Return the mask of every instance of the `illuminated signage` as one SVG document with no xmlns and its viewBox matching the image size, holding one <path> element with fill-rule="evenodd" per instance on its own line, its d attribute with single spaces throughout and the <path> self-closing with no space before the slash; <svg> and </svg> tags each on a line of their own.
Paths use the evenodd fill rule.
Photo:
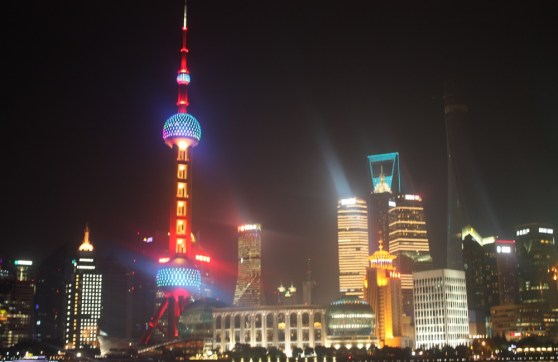
<svg viewBox="0 0 558 362">
<path fill-rule="evenodd" d="M 95 266 L 89 265 L 77 265 L 77 269 L 83 269 L 94 270 L 95 268 Z"/>
<path fill-rule="evenodd" d="M 553 234 L 553 229 L 549 228 L 544 228 L 540 227 L 539 229 L 539 233 Z"/>
<path fill-rule="evenodd" d="M 91 258 L 79 258 L 79 261 L 82 262 L 92 262 L 95 260 Z"/>
<path fill-rule="evenodd" d="M 528 228 L 524 228 L 526 229 L 517 230 L 516 235 L 519 236 L 525 235 L 529 233 L 529 229 Z"/>
<path fill-rule="evenodd" d="M 20 266 L 30 266 L 34 263 L 30 260 L 15 260 L 14 263 L 15 265 Z"/>
<path fill-rule="evenodd" d="M 507 245 L 501 245 L 503 246 L 498 245 L 496 249 L 497 253 L 503 253 L 508 254 L 512 252 L 511 247 Z"/>
<path fill-rule="evenodd" d="M 391 200 L 388 202 L 389 207 L 396 207 L 396 202 Z"/>
<path fill-rule="evenodd" d="M 412 195 L 406 194 L 405 197 L 406 200 L 412 200 L 421 201 L 421 197 L 418 195 Z"/>
<path fill-rule="evenodd" d="M 159 258 L 159 263 L 166 263 L 171 259 L 168 257 L 163 257 Z"/>
<path fill-rule="evenodd" d="M 242 225 L 238 227 L 238 231 L 240 232 L 256 230 L 261 230 L 261 225 L 259 224 L 245 224 L 247 225 Z"/>
</svg>

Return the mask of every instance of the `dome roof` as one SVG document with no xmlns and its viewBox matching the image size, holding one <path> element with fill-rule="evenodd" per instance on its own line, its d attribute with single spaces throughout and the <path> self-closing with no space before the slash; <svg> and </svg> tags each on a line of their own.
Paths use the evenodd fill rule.
<svg viewBox="0 0 558 362">
<path fill-rule="evenodd" d="M 201 140 L 201 126 L 195 117 L 187 113 L 178 113 L 168 118 L 163 127 L 163 139 L 167 142 L 175 138 L 186 138 L 191 140 L 193 145 L 195 145 Z"/>
<path fill-rule="evenodd" d="M 179 256 L 175 258 L 167 263 L 162 265 L 158 271 L 156 278 L 157 286 L 163 290 L 184 289 L 191 293 L 199 293 L 201 286 L 201 274 L 199 270 L 193 266 L 191 262 L 187 259 Z"/>
<path fill-rule="evenodd" d="M 332 302 L 326 310 L 325 316 L 328 333 L 329 335 L 338 336 L 371 335 L 373 332 L 373 327 L 375 323 L 375 316 L 369 303 L 355 296 L 345 296 Z"/>
</svg>

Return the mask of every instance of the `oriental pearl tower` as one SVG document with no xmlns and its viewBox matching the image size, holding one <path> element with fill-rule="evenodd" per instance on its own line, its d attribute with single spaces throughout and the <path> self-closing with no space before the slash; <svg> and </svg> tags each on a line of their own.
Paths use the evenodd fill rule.
<svg viewBox="0 0 558 362">
<path fill-rule="evenodd" d="M 148 328 L 140 341 L 141 345 L 148 343 L 155 328 L 159 329 L 167 339 L 173 339 L 178 337 L 178 321 L 181 314 L 190 297 L 199 295 L 201 286 L 201 274 L 195 263 L 195 257 L 192 250 L 191 215 L 191 207 L 190 203 L 191 193 L 191 165 L 190 150 L 197 145 L 201 138 L 201 127 L 196 118 L 187 112 L 188 103 L 187 87 L 190 81 L 190 76 L 187 66 L 187 56 L 188 50 L 186 44 L 187 22 L 187 8 L 185 2 L 184 13 L 184 20 L 182 30 L 181 62 L 177 77 L 178 91 L 178 112 L 166 120 L 163 129 L 163 137 L 165 144 L 171 148 L 176 156 L 174 185 L 175 189 L 171 211 L 169 237 L 169 261 L 163 264 L 157 272 L 156 281 L 158 287 L 164 294 L 164 301 L 148 322 Z M 160 320 L 167 311 L 168 322 L 166 331 Z"/>
</svg>

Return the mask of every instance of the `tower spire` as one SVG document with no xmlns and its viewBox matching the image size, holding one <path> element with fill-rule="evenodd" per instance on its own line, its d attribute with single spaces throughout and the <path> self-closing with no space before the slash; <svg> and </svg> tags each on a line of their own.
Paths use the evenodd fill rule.
<svg viewBox="0 0 558 362">
<path fill-rule="evenodd" d="M 178 108 L 178 113 L 187 113 L 187 108 L 189 104 L 187 90 L 187 86 L 190 81 L 190 76 L 187 65 L 187 56 L 188 50 L 186 41 L 187 29 L 187 1 L 185 0 L 184 7 L 184 15 L 182 31 L 182 45 L 180 50 L 181 58 L 180 67 L 178 71 L 177 82 L 179 87 L 177 104 Z"/>
</svg>

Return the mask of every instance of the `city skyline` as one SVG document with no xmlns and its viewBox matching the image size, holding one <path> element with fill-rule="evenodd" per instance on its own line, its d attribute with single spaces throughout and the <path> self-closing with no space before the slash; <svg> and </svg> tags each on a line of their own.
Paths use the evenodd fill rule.
<svg viewBox="0 0 558 362">
<path fill-rule="evenodd" d="M 467 179 L 477 187 L 471 223 L 484 234 L 513 238 L 513 226 L 537 221 L 557 224 L 558 191 L 553 182 L 557 172 L 551 168 L 558 154 L 551 138 L 555 131 L 558 73 L 552 62 L 556 53 L 550 33 L 553 11 L 523 5 L 471 7 L 382 5 L 359 1 L 349 4 L 334 1 L 272 4 L 189 1 L 189 65 L 193 76 L 189 90 L 192 111 L 202 124 L 204 141 L 193 152 L 193 231 L 222 266 L 219 285 L 230 298 L 236 280 L 236 227 L 246 223 L 262 223 L 262 272 L 266 291 L 304 279 L 307 259 L 311 257 L 316 301 L 326 303 L 337 295 L 337 286 L 326 283 L 336 279 L 331 263 L 336 263 L 336 204 L 341 197 L 368 197 L 370 188 L 366 156 L 397 151 L 401 158 L 402 192 L 422 195 L 431 242 L 445 244 L 446 190 L 445 133 L 442 96 L 444 79 L 451 76 L 466 78 L 470 92 L 470 134 L 463 138 L 470 144 L 472 170 Z M 28 3 L 9 6 L 15 20 L 8 42 L 10 91 L 4 133 L 12 135 L 1 151 L 7 156 L 7 191 L 3 201 L 4 239 L 0 256 L 41 258 L 64 243 L 79 243 L 84 224 L 90 224 L 98 250 L 124 245 L 138 232 L 167 231 L 171 196 L 167 193 L 173 157 L 160 136 L 164 120 L 175 111 L 176 85 L 173 78 L 179 60 L 175 49 L 180 42 L 181 2 L 124 2 L 87 4 Z"/>
</svg>

